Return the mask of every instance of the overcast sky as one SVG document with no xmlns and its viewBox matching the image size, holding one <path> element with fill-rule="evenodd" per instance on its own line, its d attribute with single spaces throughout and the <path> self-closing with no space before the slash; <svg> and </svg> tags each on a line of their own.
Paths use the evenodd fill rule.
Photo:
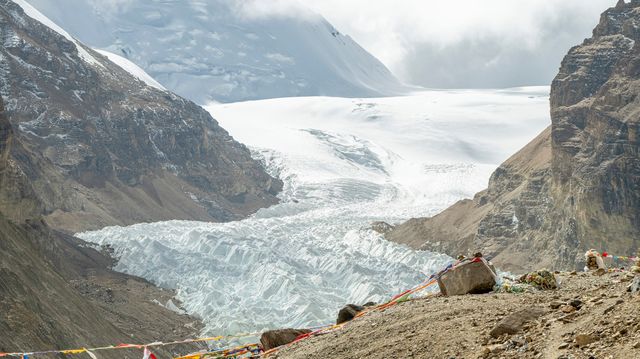
<svg viewBox="0 0 640 359">
<path fill-rule="evenodd" d="M 600 13 L 616 4 L 615 0 L 328 0 L 246 0 L 256 11 L 300 13 L 299 1 L 323 15 L 342 32 L 351 36 L 383 62 L 403 81 L 429 87 L 507 87 L 511 86 L 549 84 L 556 73 L 563 56 L 570 48 L 590 36 L 592 28 L 598 23 Z"/>
</svg>

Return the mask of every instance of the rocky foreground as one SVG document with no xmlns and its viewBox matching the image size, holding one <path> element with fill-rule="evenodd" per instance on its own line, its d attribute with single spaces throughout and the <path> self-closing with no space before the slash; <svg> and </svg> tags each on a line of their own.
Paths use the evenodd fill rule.
<svg viewBox="0 0 640 359">
<path fill-rule="evenodd" d="M 614 272 L 597 275 L 590 273 L 563 272 L 555 274 L 560 284 L 559 289 L 520 293 L 495 293 L 449 297 L 434 297 L 409 301 L 382 311 L 375 312 L 353 321 L 339 331 L 297 342 L 277 354 L 277 358 L 518 358 L 640 358 L 640 295 L 628 292 L 627 288 L 633 281 L 634 275 L 628 272 Z"/>
</svg>

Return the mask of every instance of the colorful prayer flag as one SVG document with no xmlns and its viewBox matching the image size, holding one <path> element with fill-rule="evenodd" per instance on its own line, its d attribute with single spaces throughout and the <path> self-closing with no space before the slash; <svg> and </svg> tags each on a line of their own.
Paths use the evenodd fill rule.
<svg viewBox="0 0 640 359">
<path fill-rule="evenodd" d="M 93 359 L 97 359 L 96 355 L 90 351 L 85 348 L 84 347 L 84 351 Z"/>
<path fill-rule="evenodd" d="M 151 353 L 147 347 L 144 348 L 143 359 L 157 359 L 156 356 L 152 353 Z"/>
</svg>

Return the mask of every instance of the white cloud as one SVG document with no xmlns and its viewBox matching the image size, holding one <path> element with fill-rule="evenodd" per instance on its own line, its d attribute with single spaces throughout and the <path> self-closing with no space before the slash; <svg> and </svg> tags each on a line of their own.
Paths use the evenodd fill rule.
<svg viewBox="0 0 640 359">
<path fill-rule="evenodd" d="M 540 75 L 548 77 L 548 72 L 557 70 L 562 55 L 572 46 L 589 36 L 591 30 L 597 23 L 601 12 L 615 4 L 615 0 L 437 0 L 250 0 L 251 7 L 262 10 L 254 12 L 264 15 L 271 11 L 281 15 L 285 13 L 299 14 L 302 4 L 323 15 L 342 32 L 350 35 L 405 80 L 429 85 L 428 79 L 415 78 L 422 72 L 428 72 L 428 69 L 416 69 L 420 62 L 415 56 L 428 56 L 442 58 L 445 64 L 451 62 L 448 56 L 478 56 L 478 61 L 467 64 L 479 68 L 494 69 L 509 61 L 509 56 L 530 56 L 535 53 L 541 57 L 540 63 L 531 65 L 546 73 Z M 488 48 L 494 52 L 494 56 L 475 53 Z M 430 57 L 425 63 L 438 67 L 438 60 Z M 435 73 L 444 69 L 430 69 Z M 524 66 L 522 71 L 532 71 Z M 543 64 L 545 57 L 548 65 Z"/>
<path fill-rule="evenodd" d="M 121 11 L 124 11 L 126 8 L 134 3 L 134 0 L 89 0 L 88 3 L 94 8 L 104 15 L 111 16 L 116 14 Z"/>
<path fill-rule="evenodd" d="M 311 18 L 316 16 L 310 8 L 298 0 L 231 0 L 233 7 L 238 15 L 242 16 L 248 19 L 256 19 L 265 18 L 273 16 L 283 16 L 297 18 Z"/>
<path fill-rule="evenodd" d="M 234 14 L 253 21 L 275 16 L 312 21 L 317 18 L 313 12 L 321 14 L 342 32 L 351 36 L 390 68 L 398 77 L 407 82 L 432 87 L 500 87 L 530 84 L 548 84 L 556 72 L 562 58 L 569 48 L 590 35 L 591 29 L 597 24 L 600 12 L 616 4 L 615 0 L 229 0 L 183 0 L 196 7 L 205 2 L 217 2 L 231 8 Z M 117 15 L 118 11 L 139 0 L 77 0 L 81 2 L 87 1 L 99 7 L 104 15 Z"/>
</svg>

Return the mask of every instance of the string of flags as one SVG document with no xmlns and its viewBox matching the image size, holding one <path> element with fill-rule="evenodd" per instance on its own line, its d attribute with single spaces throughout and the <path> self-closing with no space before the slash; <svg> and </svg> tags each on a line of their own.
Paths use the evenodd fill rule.
<svg viewBox="0 0 640 359">
<path fill-rule="evenodd" d="M 179 357 L 174 359 L 209 359 L 218 358 L 235 357 L 247 354 L 259 355 L 263 352 L 260 344 L 255 343 L 253 344 L 244 345 L 228 349 L 220 350 L 211 352 L 190 354 L 188 355 Z"/>
<path fill-rule="evenodd" d="M 437 284 L 437 278 L 454 267 L 461 262 L 457 262 L 449 265 L 440 272 L 432 274 L 429 278 L 419 285 L 411 289 L 405 291 L 393 297 L 388 302 L 375 306 L 367 308 L 356 315 L 353 320 L 339 324 L 325 326 L 309 333 L 303 334 L 287 345 L 266 351 L 262 355 L 263 357 L 267 357 L 278 352 L 284 348 L 292 346 L 302 340 L 316 336 L 327 334 L 343 328 L 359 318 L 368 314 L 374 311 L 381 311 L 400 303 L 408 301 L 414 294 L 422 291 L 436 284 Z M 435 295 L 438 293 L 431 293 L 422 297 L 426 297 Z"/>
<path fill-rule="evenodd" d="M 65 355 L 82 354 L 86 354 L 93 359 L 97 359 L 94 352 L 102 351 L 128 349 L 143 349 L 143 359 L 157 359 L 155 355 L 148 348 L 170 346 L 184 344 L 192 344 L 197 343 L 210 342 L 259 336 L 262 333 L 256 332 L 254 333 L 246 333 L 230 336 L 224 336 L 208 337 L 168 342 L 156 342 L 145 344 L 120 344 L 116 345 L 92 348 L 85 348 L 41 351 L 23 352 L 12 352 L 10 353 L 0 352 L 0 357 L 15 357 L 23 359 L 29 359 L 34 356 L 50 354 L 61 354 Z"/>
<path fill-rule="evenodd" d="M 149 350 L 147 347 L 145 347 L 143 353 L 143 359 L 157 359 L 155 355 L 151 352 Z"/>
<path fill-rule="evenodd" d="M 631 261 L 635 261 L 639 258 L 636 256 L 622 256 L 612 255 L 605 251 L 600 255 L 604 258 L 611 258 L 615 260 Z"/>
<path fill-rule="evenodd" d="M 63 354 L 67 355 L 78 354 L 86 354 L 93 359 L 98 359 L 93 352 L 99 351 L 125 349 L 143 349 L 143 359 L 158 359 L 149 348 L 176 345 L 218 341 L 261 336 L 260 332 L 246 333 L 230 336 L 222 336 L 199 338 L 168 342 L 156 342 L 145 344 L 121 344 L 103 347 L 40 351 L 26 352 L 0 353 L 0 357 L 18 357 L 24 359 L 28 359 L 32 356 L 51 354 Z M 231 348 L 209 352 L 194 353 L 174 359 L 205 359 L 237 357 L 248 354 L 252 356 L 268 356 L 282 349 L 282 347 L 263 352 L 261 344 L 256 343 Z M 441 271 L 433 274 L 421 284 L 397 295 L 387 302 L 379 305 L 367 308 L 356 315 L 354 320 L 374 311 L 379 310 L 384 310 L 399 303 L 407 301 L 415 294 L 427 289 L 437 283 L 437 278 L 458 264 L 451 264 Z M 301 335 L 292 342 L 283 347 L 287 347 L 302 340 L 315 336 L 329 333 L 342 328 L 353 321 L 340 324 L 320 326 L 310 329 L 316 329 L 309 333 Z M 438 293 L 430 293 L 424 297 L 437 294 Z"/>
</svg>

